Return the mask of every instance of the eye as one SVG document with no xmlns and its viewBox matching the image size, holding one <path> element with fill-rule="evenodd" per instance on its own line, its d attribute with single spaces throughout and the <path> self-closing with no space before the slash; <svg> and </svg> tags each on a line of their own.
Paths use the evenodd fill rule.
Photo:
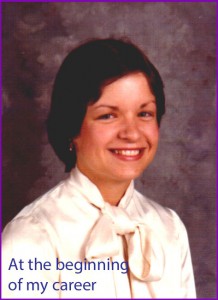
<svg viewBox="0 0 218 300">
<path fill-rule="evenodd" d="M 154 112 L 149 111 L 151 112 L 147 111 L 143 111 L 138 114 L 139 117 L 148 118 L 152 118 L 154 116 Z"/>
<path fill-rule="evenodd" d="M 99 116 L 97 119 L 104 120 L 106 120 L 111 119 L 115 117 L 113 114 L 107 113 L 109 114 L 104 114 Z"/>
</svg>

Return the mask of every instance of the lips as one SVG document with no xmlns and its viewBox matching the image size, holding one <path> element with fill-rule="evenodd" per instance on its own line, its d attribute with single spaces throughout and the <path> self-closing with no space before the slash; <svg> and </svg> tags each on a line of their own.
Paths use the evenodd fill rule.
<svg viewBox="0 0 218 300">
<path fill-rule="evenodd" d="M 140 152 L 139 148 L 138 150 L 111 150 L 116 154 L 127 156 L 135 156 L 139 154 Z"/>
<path fill-rule="evenodd" d="M 122 160 L 131 161 L 140 159 L 143 155 L 144 151 L 144 148 L 139 148 L 137 149 L 110 149 L 113 155 Z"/>
</svg>

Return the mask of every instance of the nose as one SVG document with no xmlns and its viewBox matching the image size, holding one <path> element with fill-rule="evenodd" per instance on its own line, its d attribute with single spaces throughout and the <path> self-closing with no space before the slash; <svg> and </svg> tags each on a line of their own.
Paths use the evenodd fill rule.
<svg viewBox="0 0 218 300">
<path fill-rule="evenodd" d="M 141 135 L 139 126 L 135 120 L 129 119 L 131 120 L 123 120 L 123 121 L 119 130 L 118 137 L 121 139 L 125 140 L 129 142 L 135 142 L 140 138 L 140 134 Z"/>
</svg>

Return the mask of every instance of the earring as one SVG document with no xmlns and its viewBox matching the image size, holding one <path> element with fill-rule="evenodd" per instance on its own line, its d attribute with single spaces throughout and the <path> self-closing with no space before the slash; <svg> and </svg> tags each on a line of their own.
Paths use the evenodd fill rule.
<svg viewBox="0 0 218 300">
<path fill-rule="evenodd" d="M 74 144 L 72 139 L 69 139 L 69 150 L 71 153 L 74 149 Z"/>
</svg>

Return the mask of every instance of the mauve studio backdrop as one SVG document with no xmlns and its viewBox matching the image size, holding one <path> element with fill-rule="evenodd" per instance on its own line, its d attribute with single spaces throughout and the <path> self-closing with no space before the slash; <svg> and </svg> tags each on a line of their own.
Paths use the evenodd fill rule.
<svg viewBox="0 0 218 300">
<path fill-rule="evenodd" d="M 177 3 L 127 2 L 77 3 L 73 2 L 51 3 L 23 3 L 3 3 L 3 138 L 3 226 L 23 207 L 52 187 L 64 177 L 64 166 L 56 157 L 47 139 L 45 123 L 49 108 L 52 85 L 57 71 L 65 55 L 77 44 L 91 37 L 126 36 L 144 50 L 158 69 L 164 81 L 167 111 L 161 124 L 159 149 L 153 163 L 136 182 L 136 187 L 144 194 L 158 202 L 173 209 L 180 215 L 188 230 L 195 274 L 198 298 L 215 298 L 216 288 L 215 275 L 215 230 L 215 101 L 215 27 L 216 7 L 215 3 Z"/>
</svg>

